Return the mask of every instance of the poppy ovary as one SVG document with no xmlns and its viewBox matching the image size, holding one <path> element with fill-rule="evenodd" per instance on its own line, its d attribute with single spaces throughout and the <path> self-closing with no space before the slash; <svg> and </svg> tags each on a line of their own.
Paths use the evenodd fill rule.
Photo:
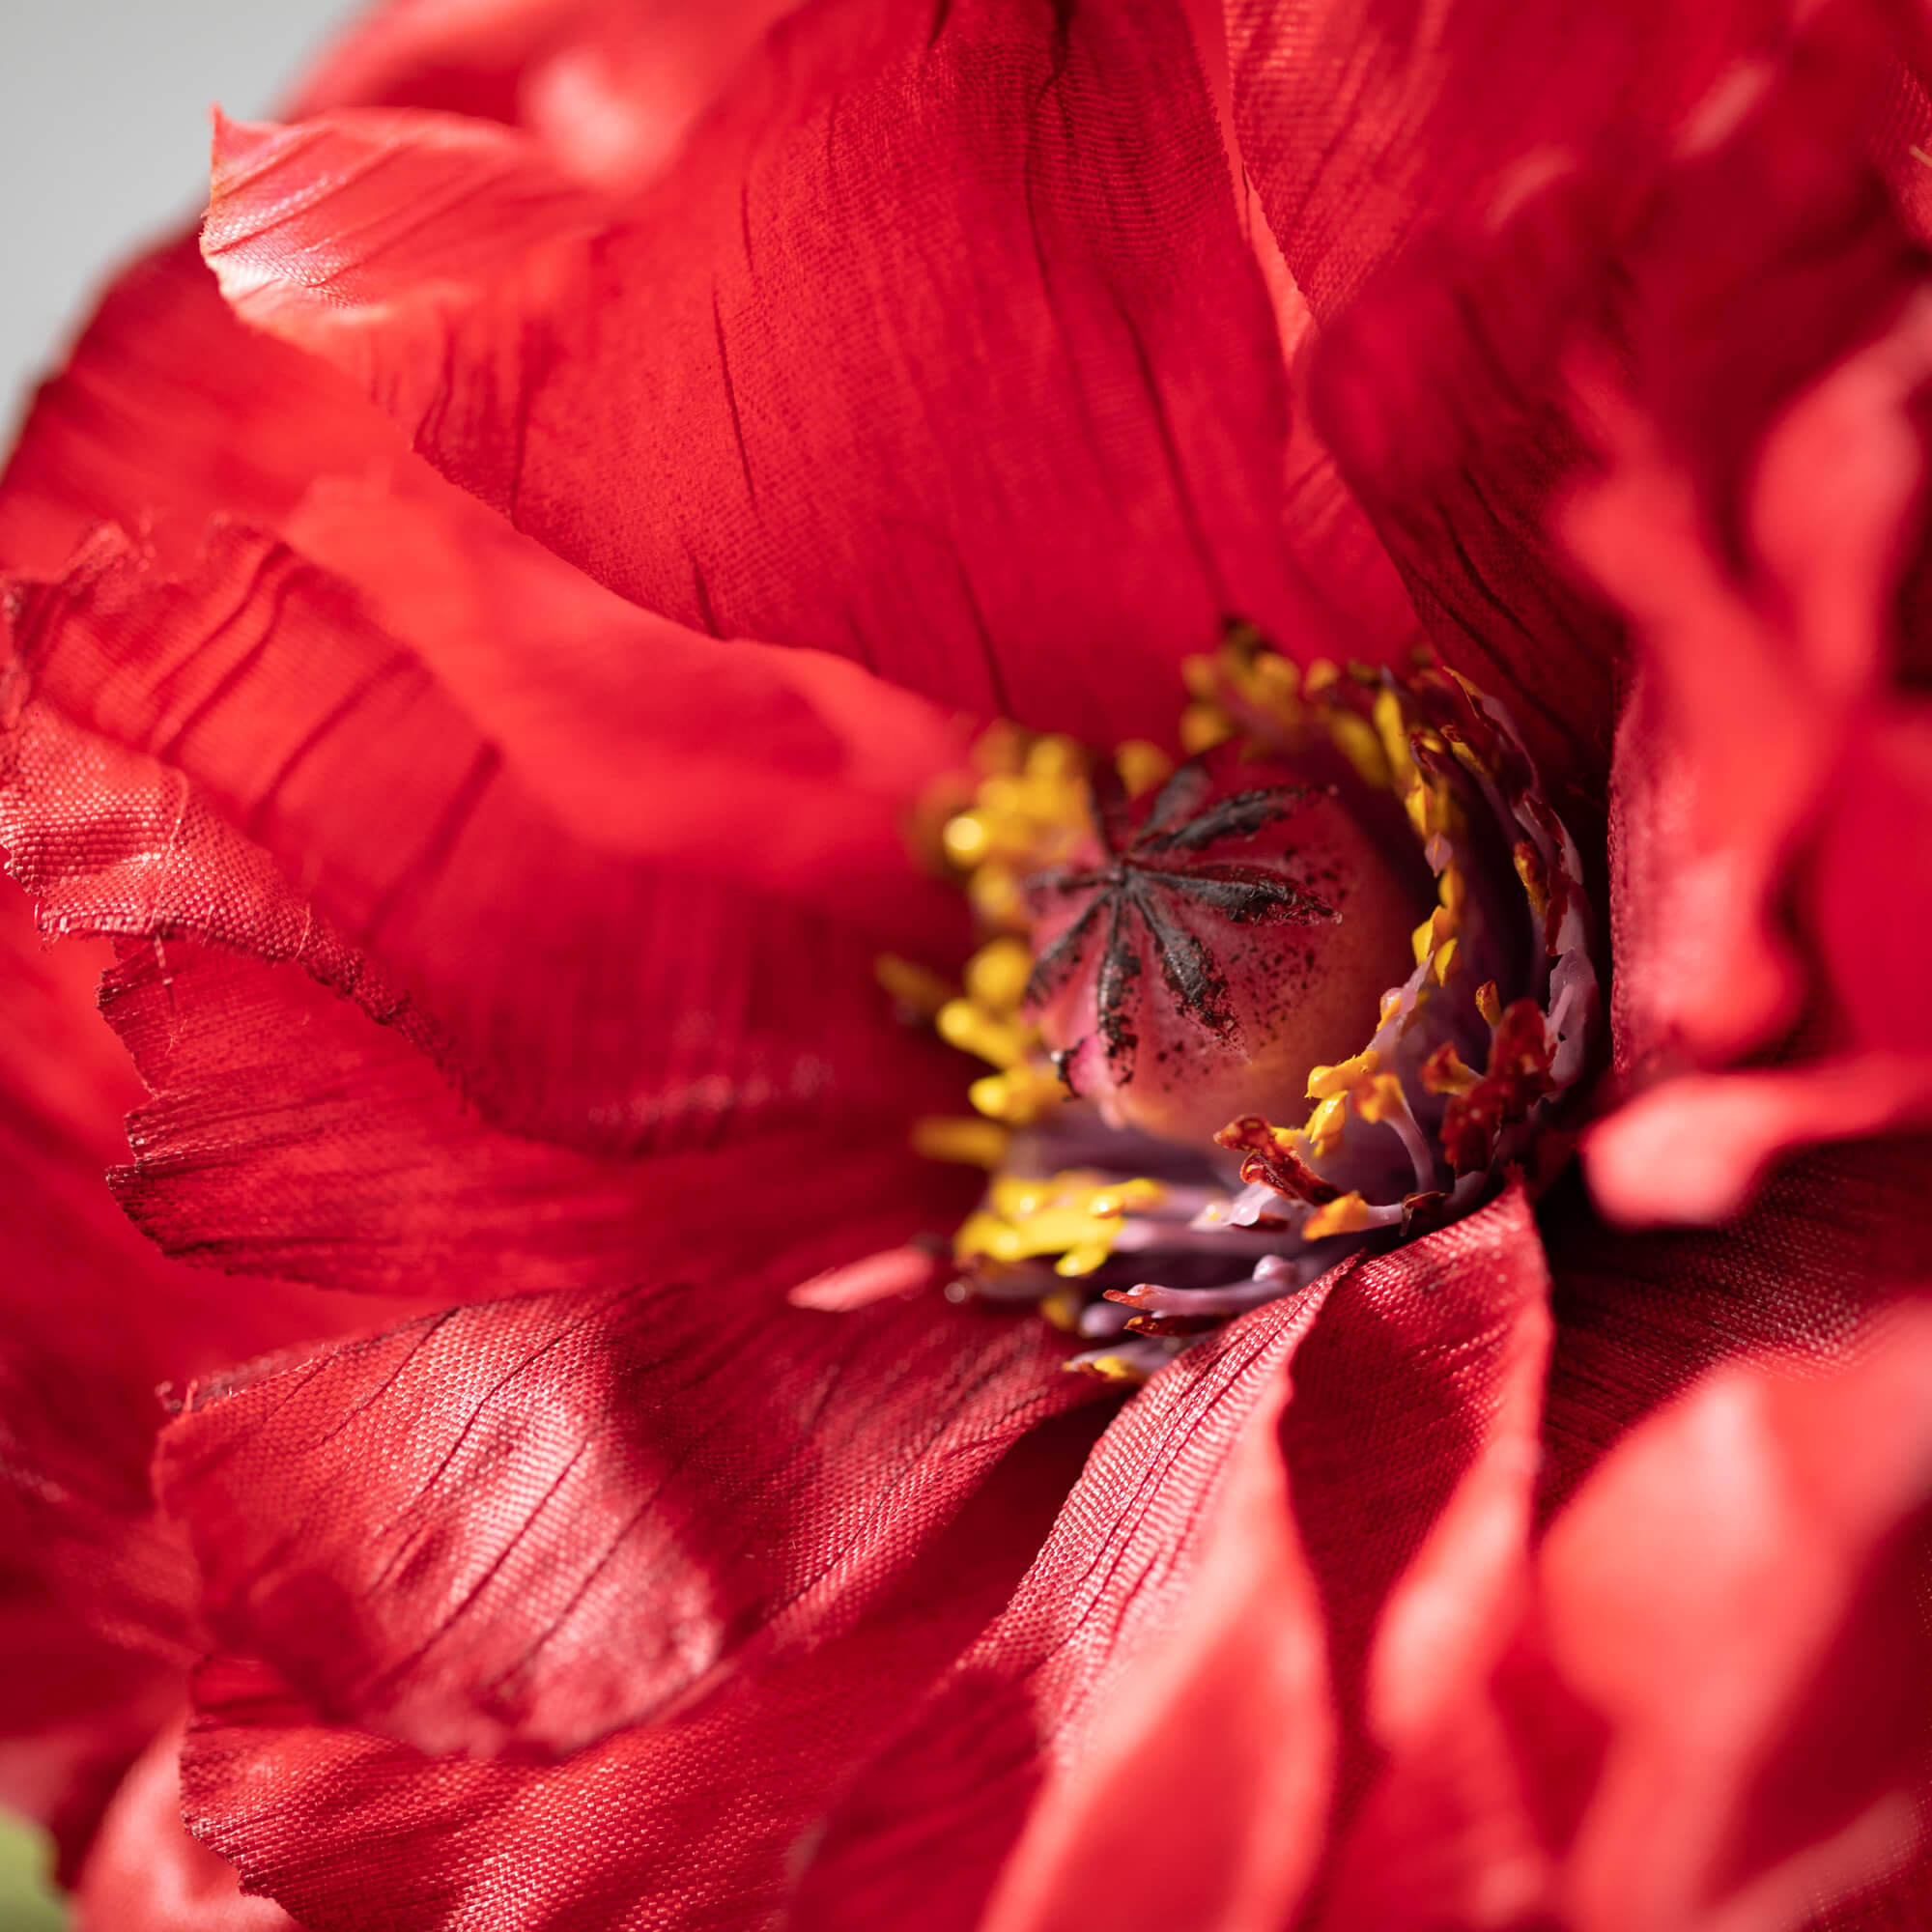
<svg viewBox="0 0 1932 1932">
<path fill-rule="evenodd" d="M 1200 1146 L 1237 1115 L 1293 1113 L 1314 1067 L 1346 1058 L 1374 1028 L 1381 995 L 1409 972 L 1412 928 L 1434 900 L 1426 872 L 1360 821 L 1339 786 L 1311 780 L 1284 761 L 1253 758 L 1228 745 L 1184 763 L 1160 784 L 1130 800 L 1113 766 L 1096 765 L 1091 780 L 1090 834 L 1068 860 L 1025 880 L 1035 959 L 1023 1001 L 1071 1094 L 1090 1101 L 1109 1125 Z"/>
</svg>

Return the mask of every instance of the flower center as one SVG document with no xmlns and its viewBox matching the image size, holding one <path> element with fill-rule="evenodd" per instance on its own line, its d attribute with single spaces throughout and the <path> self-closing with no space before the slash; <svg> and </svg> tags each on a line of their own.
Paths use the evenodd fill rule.
<svg viewBox="0 0 1932 1932">
<path fill-rule="evenodd" d="M 1306 1286 L 1354 1248 L 1390 1245 L 1469 1211 L 1525 1158 L 1592 1048 L 1599 1007 L 1577 856 L 1500 707 L 1441 671 L 1300 669 L 1238 626 L 1216 657 L 1191 662 L 1183 739 L 1194 755 L 1178 769 L 1145 744 L 1099 760 L 1064 739 L 991 733 L 976 796 L 945 823 L 942 843 L 989 933 L 957 996 L 933 1003 L 943 1037 L 993 1065 L 970 1091 L 978 1121 L 920 1122 L 923 1150 L 992 1169 L 985 1200 L 954 1237 L 955 1295 L 1031 1299 L 1094 1343 L 1074 1366 L 1137 1380 L 1231 1315 Z M 924 982 L 901 963 L 884 962 L 889 985 L 909 1001 Z"/>
</svg>

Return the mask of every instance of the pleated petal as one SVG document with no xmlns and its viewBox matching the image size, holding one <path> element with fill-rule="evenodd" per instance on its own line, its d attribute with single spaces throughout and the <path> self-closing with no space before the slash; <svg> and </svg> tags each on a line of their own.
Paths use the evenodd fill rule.
<svg viewBox="0 0 1932 1932">
<path fill-rule="evenodd" d="M 492 129 L 453 137 L 445 121 L 327 116 L 290 130 L 230 130 L 204 244 L 243 312 L 356 370 L 439 467 L 626 596 L 699 630 L 838 650 L 947 703 L 1106 736 L 1171 731 L 1180 655 L 1203 648 L 1231 611 L 1293 631 L 1277 549 L 1286 419 L 1283 371 L 1266 298 L 1235 216 L 1220 142 L 1183 18 L 1161 3 L 1051 14 L 1020 0 L 975 0 L 923 14 L 870 0 L 829 0 L 786 20 L 671 169 L 577 249 L 566 207 L 542 240 L 464 213 L 518 171 L 520 211 L 549 164 L 535 142 Z M 350 210 L 372 169 L 424 180 L 425 226 L 371 259 Z M 452 272 L 416 275 L 416 248 Z"/>
</svg>

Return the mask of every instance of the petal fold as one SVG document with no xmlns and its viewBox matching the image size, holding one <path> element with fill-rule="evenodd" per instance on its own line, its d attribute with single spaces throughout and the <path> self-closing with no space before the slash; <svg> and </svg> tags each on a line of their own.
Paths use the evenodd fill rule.
<svg viewBox="0 0 1932 1932">
<path fill-rule="evenodd" d="M 211 233 L 213 257 L 256 315 L 372 380 L 419 448 L 453 477 L 635 602 L 702 630 L 836 650 L 947 703 L 1107 737 L 1171 733 L 1180 655 L 1203 648 L 1230 611 L 1292 635 L 1277 550 L 1286 414 L 1281 360 L 1265 293 L 1236 222 L 1211 103 L 1179 11 L 1153 0 L 1062 14 L 1021 0 L 958 0 L 928 16 L 876 0 L 828 0 L 782 24 L 675 164 L 580 249 L 563 210 L 550 239 L 483 266 L 493 242 L 458 205 L 451 235 L 415 239 L 466 264 L 463 299 L 453 304 L 398 251 L 341 305 L 309 293 L 355 245 L 344 198 L 371 168 L 430 169 L 441 199 L 482 194 L 498 162 L 458 154 L 431 123 L 326 117 L 265 140 L 289 158 L 276 192 L 223 168 Z"/>
<path fill-rule="evenodd" d="M 221 1643 L 270 1662 L 327 1719 L 398 1737 L 433 1753 L 489 1754 L 513 1744 L 563 1754 L 694 1702 L 751 1665 L 838 1637 L 881 1597 L 1021 1435 L 1087 1398 L 1042 1323 L 992 1322 L 931 1298 L 834 1318 L 691 1282 L 657 1291 L 534 1297 L 450 1313 L 248 1382 L 222 1377 L 165 1435 L 156 1466 L 162 1503 L 185 1527 L 203 1571 L 206 1613 Z"/>
</svg>

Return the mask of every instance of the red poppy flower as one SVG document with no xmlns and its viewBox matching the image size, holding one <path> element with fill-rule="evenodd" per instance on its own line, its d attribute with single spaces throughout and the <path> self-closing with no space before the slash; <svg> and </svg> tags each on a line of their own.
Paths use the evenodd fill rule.
<svg viewBox="0 0 1932 1932">
<path fill-rule="evenodd" d="M 1918 1221 L 1932 1066 L 1918 965 L 1931 931 L 1924 407 L 1932 362 L 1932 122 L 1918 16 L 1878 0 L 1619 6 L 1569 21 L 1472 0 L 1421 13 L 1345 0 L 1099 1 L 635 8 L 592 0 L 395 0 L 337 49 L 277 126 L 218 125 L 209 222 L 128 269 L 30 416 L 0 491 L 9 646 L 0 692 L 0 843 L 27 895 L 9 906 L 5 1320 L 5 1797 L 51 1822 L 87 1923 L 159 1926 L 1155 1928 L 1902 1926 L 1932 1913 L 1924 1596 L 1932 1523 L 1932 1326 Z M 1440 1184 L 1383 1201 L 1309 1130 L 1228 1129 L 1278 1221 L 1357 1246 L 1206 1324 L 1121 1293 L 1166 1364 L 1133 1394 L 1063 1370 L 1076 1346 L 1032 1314 L 940 1295 L 922 1235 L 968 1226 L 976 1189 L 910 1145 L 917 1120 L 959 1109 L 965 1065 L 878 990 L 880 954 L 913 985 L 967 964 L 968 902 L 906 848 L 984 724 L 1175 749 L 1183 669 L 1234 616 L 1300 663 L 1354 661 L 1394 704 L 1418 643 L 1466 679 L 1367 757 L 1457 760 L 1514 825 L 1539 979 L 1523 1020 L 1483 986 L 1487 1068 L 1431 1040 Z M 1334 826 L 1326 883 L 1262 838 L 1324 802 L 1209 764 L 1145 805 L 1090 781 L 1094 837 L 1041 885 L 1035 1007 L 1112 1131 L 1157 1130 L 1244 1091 L 1270 947 L 1378 889 Z M 1612 1064 L 1584 1095 L 1588 927 L 1570 862 L 1606 915 Z M 1457 970 L 1432 911 L 1398 1023 Z M 1394 1125 L 1368 1054 L 1330 1097 Z M 1196 705 L 1239 727 L 1240 694 L 1197 674 Z M 1165 982 L 1185 1026 L 1133 1017 Z"/>
</svg>

